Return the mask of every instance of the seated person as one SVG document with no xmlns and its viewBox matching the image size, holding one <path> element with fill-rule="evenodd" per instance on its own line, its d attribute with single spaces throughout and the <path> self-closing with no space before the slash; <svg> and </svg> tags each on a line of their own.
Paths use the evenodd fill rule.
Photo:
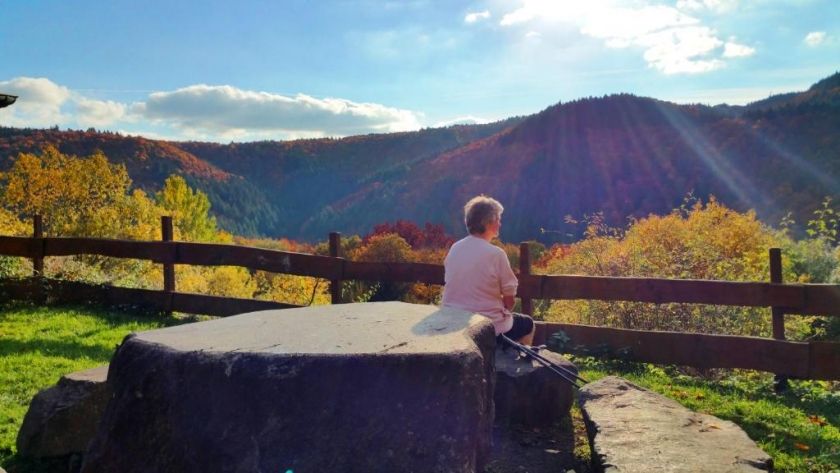
<svg viewBox="0 0 840 473">
<path fill-rule="evenodd" d="M 503 206 L 497 200 L 481 195 L 470 200 L 464 207 L 464 218 L 469 235 L 453 244 L 445 259 L 445 284 L 442 302 L 443 306 L 466 310 L 486 316 L 493 321 L 497 335 L 504 334 L 509 338 L 525 345 L 532 345 L 535 326 L 532 318 L 526 315 L 511 312 L 518 284 L 505 252 L 500 248 L 491 244 L 491 240 L 499 235 Z"/>
</svg>

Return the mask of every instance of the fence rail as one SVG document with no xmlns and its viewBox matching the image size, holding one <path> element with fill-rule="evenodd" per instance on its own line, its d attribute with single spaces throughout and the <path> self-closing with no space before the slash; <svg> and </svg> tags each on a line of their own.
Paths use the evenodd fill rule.
<svg viewBox="0 0 840 473">
<path fill-rule="evenodd" d="M 21 299 L 43 303 L 59 302 L 68 303 L 91 303 L 112 306 L 134 307 L 157 312 L 179 312 L 225 316 L 261 310 L 293 308 L 302 306 L 272 301 L 215 296 L 199 294 L 163 291 L 147 289 L 119 287 L 36 277 L 20 279 L 0 279 L 0 299 Z"/>
<path fill-rule="evenodd" d="M 357 262 L 340 257 L 340 234 L 330 234 L 330 256 L 324 256 L 231 245 L 172 241 L 172 221 L 168 216 L 162 219 L 162 241 L 132 241 L 95 238 L 43 237 L 41 218 L 35 217 L 33 224 L 33 237 L 0 236 L 0 255 L 32 258 L 36 278 L 14 281 L 0 281 L 0 295 L 34 300 L 97 301 L 108 304 L 144 306 L 163 311 L 176 311 L 224 316 L 256 310 L 297 306 L 278 302 L 230 298 L 177 292 L 173 265 L 236 266 L 279 273 L 328 279 L 330 283 L 333 304 L 342 302 L 341 283 L 345 280 L 416 282 L 440 285 L 444 283 L 444 269 L 441 265 L 418 263 Z M 780 375 L 822 379 L 840 379 L 840 343 L 808 343 L 784 341 L 784 314 L 808 314 L 840 316 L 840 285 L 781 283 L 780 272 L 772 278 L 775 282 L 745 282 L 561 275 L 536 275 L 531 273 L 528 246 L 523 243 L 520 247 L 519 290 L 523 311 L 531 313 L 533 299 L 579 299 L 657 303 L 684 303 L 773 308 L 774 339 L 665 332 L 652 332 L 566 324 L 538 323 L 537 340 L 544 340 L 559 329 L 565 331 L 577 345 L 602 345 L 611 350 L 628 350 L 632 359 L 657 363 L 681 364 L 699 367 L 747 368 L 774 372 Z M 43 260 L 46 256 L 94 255 L 145 260 L 164 265 L 164 290 L 133 289 L 43 279 Z M 781 269 L 781 253 L 775 249 L 770 252 L 771 268 Z"/>
<path fill-rule="evenodd" d="M 418 263 L 357 262 L 342 258 L 224 244 L 114 240 L 90 238 L 51 237 L 39 238 L 0 236 L 0 254 L 30 258 L 56 256 L 91 255 L 147 260 L 157 263 L 215 266 L 220 265 L 245 267 L 250 269 L 335 280 L 359 280 L 430 283 L 440 285 L 444 284 L 444 271 L 441 265 Z M 739 282 L 704 280 L 685 280 L 650 278 L 520 274 L 518 296 L 527 299 L 579 299 L 659 303 L 687 303 L 757 307 L 779 307 L 789 314 L 810 314 L 840 316 L 840 285 L 816 284 L 790 284 L 763 282 Z"/>
<path fill-rule="evenodd" d="M 543 343 L 554 333 L 561 330 L 571 339 L 570 345 L 578 345 L 615 354 L 623 352 L 625 358 L 651 363 L 685 365 L 701 368 L 739 368 L 766 371 L 792 377 L 812 379 L 840 379 L 840 344 L 832 342 L 797 342 L 754 337 L 673 332 L 655 332 L 571 324 L 539 323 L 534 343 Z"/>
</svg>

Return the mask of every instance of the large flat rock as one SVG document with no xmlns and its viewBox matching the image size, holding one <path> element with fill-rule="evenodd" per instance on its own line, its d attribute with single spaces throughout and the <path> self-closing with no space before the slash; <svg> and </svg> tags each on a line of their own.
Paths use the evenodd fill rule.
<svg viewBox="0 0 840 473">
<path fill-rule="evenodd" d="M 755 472 L 772 470 L 772 461 L 736 424 L 706 414 L 696 413 L 665 397 L 639 387 L 621 378 L 607 376 L 580 389 L 579 400 L 587 426 L 594 464 L 605 472 L 673 472 L 700 473 Z"/>
<path fill-rule="evenodd" d="M 455 310 L 396 302 L 337 305 L 251 313 L 217 320 L 150 331 L 127 337 L 112 359 L 108 382 L 114 393 L 83 464 L 83 472 L 118 471 L 125 472 L 310 471 L 373 472 L 377 471 L 478 472 L 487 458 L 492 434 L 494 338 L 493 326 L 485 317 Z"/>
</svg>

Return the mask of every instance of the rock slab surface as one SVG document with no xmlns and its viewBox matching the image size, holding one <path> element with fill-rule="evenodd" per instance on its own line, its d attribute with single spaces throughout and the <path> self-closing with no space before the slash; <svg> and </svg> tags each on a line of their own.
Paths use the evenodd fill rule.
<svg viewBox="0 0 840 473">
<path fill-rule="evenodd" d="M 21 456 L 41 458 L 50 457 L 61 457 L 85 452 L 97 429 L 97 424 L 111 395 L 106 383 L 108 365 L 99 367 L 73 373 L 63 376 L 56 385 L 39 392 L 32 400 L 17 437 L 17 449 Z"/>
<path fill-rule="evenodd" d="M 503 350 L 499 348 L 496 353 L 496 386 L 495 391 L 496 423 L 500 425 L 515 425 L 525 427 L 548 427 L 569 414 L 573 398 L 572 386 L 558 375 L 531 358 L 523 357 L 514 349 Z M 542 356 L 567 369 L 577 373 L 577 368 L 570 362 L 558 354 L 547 350 L 540 350 Z"/>
<path fill-rule="evenodd" d="M 590 439 L 593 461 L 597 467 L 606 472 L 680 472 L 715 473 L 772 471 L 772 460 L 736 424 L 708 415 L 694 412 L 667 398 L 639 387 L 621 378 L 607 377 L 587 385 L 580 391 L 579 400 Z"/>
<path fill-rule="evenodd" d="M 82 466 L 82 472 L 287 472 L 476 472 L 486 463 L 492 436 L 494 367 L 494 330 L 487 318 L 470 313 L 421 305 L 389 303 L 348 304 L 250 313 L 217 320 L 155 330 L 127 337 L 113 358 L 108 381 L 114 393 Z"/>
</svg>

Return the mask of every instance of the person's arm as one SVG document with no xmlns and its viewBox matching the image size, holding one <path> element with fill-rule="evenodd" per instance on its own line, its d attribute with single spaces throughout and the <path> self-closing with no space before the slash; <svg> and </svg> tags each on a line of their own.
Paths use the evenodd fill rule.
<svg viewBox="0 0 840 473">
<path fill-rule="evenodd" d="M 504 306 L 507 310 L 512 310 L 514 306 L 515 302 L 515 297 L 513 296 L 505 295 L 502 297 Z"/>
<path fill-rule="evenodd" d="M 498 255 L 498 259 L 500 282 L 500 289 L 504 307 L 508 310 L 512 310 L 515 302 L 515 297 L 518 285 L 518 280 L 513 272 L 506 254 L 502 251 L 499 251 Z"/>
</svg>

